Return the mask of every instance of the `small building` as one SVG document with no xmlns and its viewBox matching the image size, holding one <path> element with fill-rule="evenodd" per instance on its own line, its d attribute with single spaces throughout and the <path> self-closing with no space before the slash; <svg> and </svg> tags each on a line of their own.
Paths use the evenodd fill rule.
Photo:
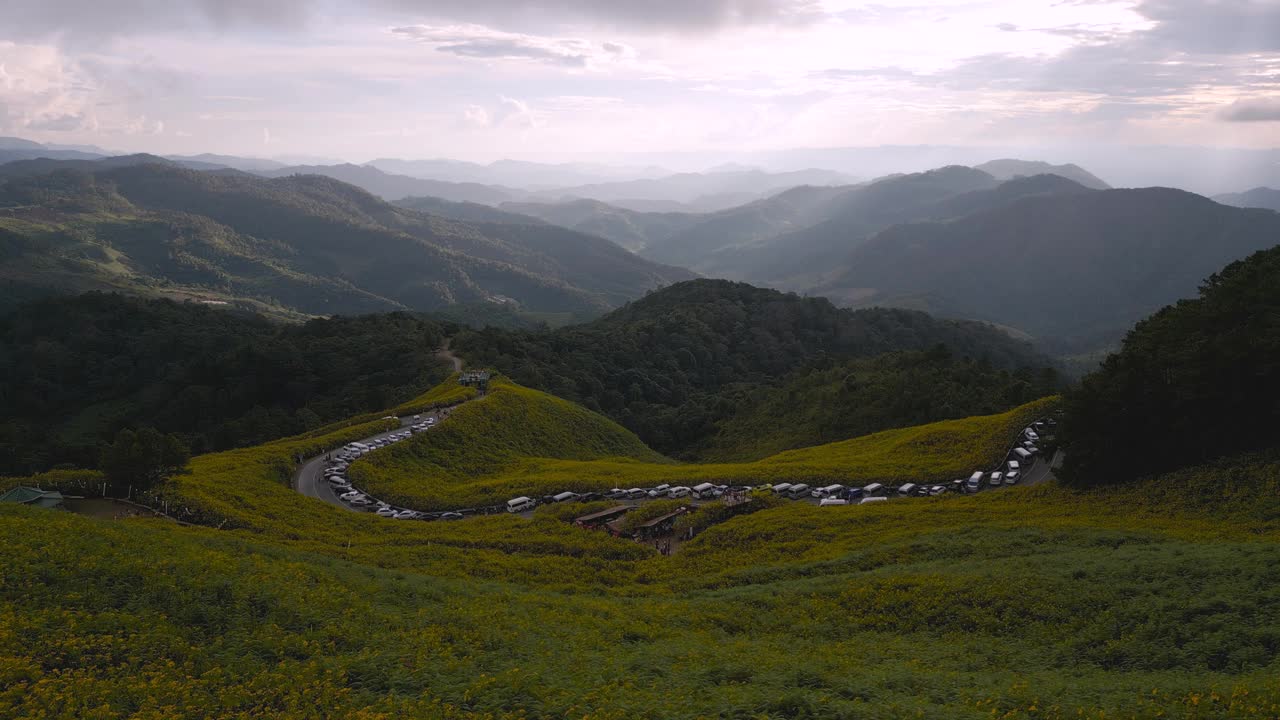
<svg viewBox="0 0 1280 720">
<path fill-rule="evenodd" d="M 460 384 L 466 386 L 473 386 L 482 390 L 486 389 L 490 378 L 490 373 L 487 371 L 465 371 L 460 374 L 459 379 Z"/>
<path fill-rule="evenodd" d="M 689 507 L 681 507 L 672 512 L 644 522 L 634 527 L 634 534 L 642 540 L 667 534 L 671 532 L 677 518 L 689 511 Z"/>
<path fill-rule="evenodd" d="M 0 495 L 0 502 L 7 502 L 46 508 L 56 508 L 61 506 L 64 498 L 59 491 L 48 491 L 25 486 L 18 486 Z"/>
<path fill-rule="evenodd" d="M 619 518 L 632 508 L 624 505 L 607 509 L 576 518 L 574 524 L 580 527 L 587 528 L 595 528 L 601 525 L 607 524 Z"/>
</svg>

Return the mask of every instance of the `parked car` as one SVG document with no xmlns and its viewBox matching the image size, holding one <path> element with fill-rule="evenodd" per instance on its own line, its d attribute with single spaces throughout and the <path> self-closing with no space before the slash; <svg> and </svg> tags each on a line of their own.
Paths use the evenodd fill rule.
<svg viewBox="0 0 1280 720">
<path fill-rule="evenodd" d="M 536 508 L 536 502 L 528 497 L 522 496 L 509 500 L 506 504 L 507 512 L 512 513 L 519 513 Z"/>
<path fill-rule="evenodd" d="M 357 506 L 368 506 L 373 504 L 373 501 L 364 496 L 360 496 L 355 498 L 348 501 L 350 505 Z"/>
<path fill-rule="evenodd" d="M 626 491 L 626 497 L 630 499 L 640 499 L 648 497 L 648 491 L 640 488 L 631 488 Z"/>
<path fill-rule="evenodd" d="M 860 499 L 864 494 L 864 489 L 861 487 L 849 487 L 843 491 L 842 496 L 847 500 L 853 500 Z"/>
<path fill-rule="evenodd" d="M 823 507 L 828 506 L 844 506 L 849 504 L 848 500 L 838 498 L 828 497 L 820 500 L 819 505 Z"/>
<path fill-rule="evenodd" d="M 811 497 L 822 499 L 836 497 L 845 489 L 844 486 L 837 484 L 827 486 L 813 489 L 811 493 Z"/>
<path fill-rule="evenodd" d="M 906 497 L 912 496 L 918 486 L 913 483 L 907 483 L 900 486 L 897 491 L 899 495 Z"/>
<path fill-rule="evenodd" d="M 375 513 L 381 517 L 393 517 L 400 511 L 391 507 L 380 507 Z"/>
<path fill-rule="evenodd" d="M 691 488 L 684 486 L 676 486 L 670 488 L 667 493 L 668 497 L 673 499 L 687 497 L 691 495 Z"/>
<path fill-rule="evenodd" d="M 879 495 L 887 491 L 881 483 L 871 483 L 862 488 L 864 496 L 869 497 Z"/>
<path fill-rule="evenodd" d="M 615 488 L 604 494 L 606 499 L 622 499 L 628 496 L 627 491 L 619 488 Z"/>
<path fill-rule="evenodd" d="M 410 510 L 402 510 L 394 515 L 394 518 L 402 520 L 418 519 L 420 513 Z"/>
<path fill-rule="evenodd" d="M 791 486 L 786 492 L 787 497 L 794 500 L 810 496 L 811 488 L 807 484 L 799 483 Z"/>
<path fill-rule="evenodd" d="M 670 489 L 672 485 L 664 483 L 653 488 L 648 491 L 648 497 L 654 498 L 665 495 Z"/>
<path fill-rule="evenodd" d="M 557 503 L 565 502 L 579 499 L 579 494 L 569 491 L 565 491 L 552 496 L 552 502 Z"/>
<path fill-rule="evenodd" d="M 935 485 L 928 488 L 928 496 L 939 496 L 947 493 L 949 490 L 948 486 L 942 485 Z"/>
<path fill-rule="evenodd" d="M 445 512 L 441 513 L 438 519 L 443 520 L 460 520 L 464 519 L 464 515 L 458 512 Z"/>
<path fill-rule="evenodd" d="M 1003 474 L 999 471 L 991 472 L 988 478 L 988 485 L 992 487 L 997 487 L 1002 485 Z"/>
<path fill-rule="evenodd" d="M 1020 479 L 1020 472 L 1016 470 L 1008 471 L 1004 476 L 1004 480 L 1005 484 L 1010 485 L 1016 484 Z"/>
<path fill-rule="evenodd" d="M 884 502 L 888 500 L 888 498 L 881 496 L 875 496 L 873 497 L 866 497 L 861 499 L 858 504 L 860 505 L 865 504 L 880 502 Z"/>
</svg>

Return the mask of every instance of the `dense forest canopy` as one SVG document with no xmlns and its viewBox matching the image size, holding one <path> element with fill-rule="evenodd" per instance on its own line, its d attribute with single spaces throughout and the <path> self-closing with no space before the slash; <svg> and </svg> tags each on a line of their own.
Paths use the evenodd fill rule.
<svg viewBox="0 0 1280 720">
<path fill-rule="evenodd" d="M 433 354 L 455 326 L 402 313 L 311 321 L 295 325 L 276 324 L 253 315 L 164 300 L 146 300 L 92 292 L 83 296 L 50 298 L 29 303 L 0 318 L 0 436 L 0 474 L 25 474 L 61 464 L 95 466 L 101 445 L 111 440 L 121 428 L 145 426 L 181 436 L 196 453 L 258 443 L 401 402 L 442 380 L 449 369 Z"/>
<path fill-rule="evenodd" d="M 1062 478 L 1077 485 L 1109 484 L 1198 463 L 1222 456 L 1274 446 L 1280 424 L 1280 246 L 1231 264 L 1205 282 L 1197 299 L 1180 301 L 1138 324 L 1126 337 L 1120 351 L 1112 355 L 1068 397 L 1063 438 L 1068 460 Z"/>
<path fill-rule="evenodd" d="M 951 356 L 985 362 L 989 368 L 1045 367 L 1052 363 L 991 325 L 938 320 L 919 312 L 885 309 L 843 310 L 820 298 L 805 298 L 727 281 L 698 280 L 677 284 L 629 304 L 595 322 L 542 333 L 487 330 L 462 332 L 455 345 L 473 364 L 494 365 L 520 383 L 543 389 L 606 413 L 661 451 L 686 456 L 714 435 L 720 422 L 750 405 L 753 395 L 783 378 L 846 359 L 872 357 L 893 351 L 924 351 L 943 344 Z M 974 413 L 980 409 L 939 403 L 939 413 L 925 413 L 927 420 Z M 910 414 L 895 414 L 874 429 L 893 426 Z"/>
</svg>

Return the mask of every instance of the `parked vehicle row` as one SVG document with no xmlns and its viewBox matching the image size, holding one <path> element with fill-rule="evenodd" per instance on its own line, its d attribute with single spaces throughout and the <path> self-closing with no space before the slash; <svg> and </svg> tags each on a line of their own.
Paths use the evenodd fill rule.
<svg viewBox="0 0 1280 720">
<path fill-rule="evenodd" d="M 382 517 L 405 520 L 453 520 L 476 514 L 523 513 L 544 504 L 603 500 L 691 499 L 706 500 L 719 499 L 730 493 L 767 492 L 793 500 L 814 499 L 822 507 L 883 502 L 893 497 L 932 497 L 953 493 L 974 493 L 984 489 L 1017 484 L 1020 480 L 1023 467 L 1030 464 L 1039 453 L 1036 443 L 1055 430 L 1057 422 L 1054 418 L 1039 419 L 1024 429 L 1016 446 L 1011 449 L 1001 467 L 988 471 L 976 471 L 967 479 L 958 479 L 945 484 L 907 483 L 891 488 L 877 482 L 861 486 L 847 486 L 837 483 L 816 488 L 804 483 L 780 483 L 755 486 L 734 486 L 704 482 L 691 487 L 666 483 L 650 488 L 614 488 L 608 491 L 581 493 L 566 491 L 538 498 L 523 496 L 514 498 L 501 505 L 444 512 L 422 512 L 394 506 L 374 498 L 352 486 L 345 473 L 350 463 L 368 453 L 431 429 L 438 424 L 434 417 L 415 416 L 407 429 L 367 441 L 350 443 L 331 455 L 322 474 L 339 499 L 353 507 L 367 509 Z"/>
</svg>

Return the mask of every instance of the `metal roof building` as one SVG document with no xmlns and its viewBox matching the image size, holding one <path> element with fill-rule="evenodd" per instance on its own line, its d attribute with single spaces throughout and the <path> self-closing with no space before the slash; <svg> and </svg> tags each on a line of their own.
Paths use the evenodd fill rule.
<svg viewBox="0 0 1280 720">
<path fill-rule="evenodd" d="M 23 486 L 18 486 L 0 495 L 0 502 L 9 502 L 47 508 L 59 507 L 63 501 L 63 495 L 57 491 L 49 491 Z"/>
</svg>

